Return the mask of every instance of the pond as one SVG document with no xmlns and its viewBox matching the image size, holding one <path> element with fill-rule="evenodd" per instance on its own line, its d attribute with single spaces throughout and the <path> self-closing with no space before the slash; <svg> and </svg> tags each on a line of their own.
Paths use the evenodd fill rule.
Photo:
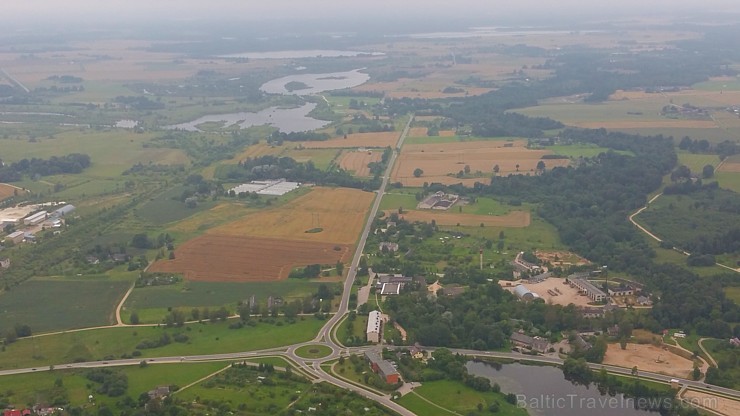
<svg viewBox="0 0 740 416">
<path fill-rule="evenodd" d="M 295 95 L 306 95 L 317 94 L 327 91 L 354 87 L 369 81 L 370 75 L 360 72 L 360 69 L 350 71 L 318 74 L 297 74 L 271 80 L 267 82 L 260 87 L 261 91 L 272 94 Z M 299 85 L 299 88 L 288 88 L 288 84 Z"/>
<path fill-rule="evenodd" d="M 526 408 L 530 415 L 566 416 L 617 416 L 644 415 L 657 414 L 648 411 L 635 409 L 635 399 L 627 398 L 620 394 L 613 397 L 601 394 L 595 385 L 588 386 L 576 385 L 565 379 L 562 370 L 556 367 L 515 364 L 495 365 L 482 362 L 469 361 L 466 365 L 469 374 L 489 378 L 492 384 L 498 383 L 503 393 L 513 393 L 517 395 L 518 403 Z"/>
<path fill-rule="evenodd" d="M 203 116 L 193 121 L 164 127 L 168 129 L 176 129 L 188 131 L 206 131 L 205 124 L 215 126 L 217 130 L 235 126 L 242 128 L 264 125 L 271 125 L 286 133 L 308 131 L 323 127 L 329 123 L 328 121 L 318 120 L 307 115 L 316 107 L 316 103 L 307 103 L 299 107 L 289 108 L 271 107 L 258 112 L 242 112 Z"/>
</svg>

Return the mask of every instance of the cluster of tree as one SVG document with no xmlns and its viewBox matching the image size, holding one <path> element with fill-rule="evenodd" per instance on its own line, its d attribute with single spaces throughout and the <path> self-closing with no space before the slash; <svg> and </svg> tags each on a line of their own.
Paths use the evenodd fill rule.
<svg viewBox="0 0 740 416">
<path fill-rule="evenodd" d="M 370 172 L 374 177 L 378 177 L 382 175 L 387 166 L 387 164 L 393 152 L 392 147 L 386 147 L 383 152 L 380 162 L 369 162 L 368 167 Z"/>
<path fill-rule="evenodd" d="M 113 101 L 116 103 L 124 105 L 129 108 L 136 110 L 142 111 L 157 110 L 165 108 L 164 104 L 158 100 L 154 101 L 145 96 L 116 96 Z"/>
<path fill-rule="evenodd" d="M 721 341 L 713 342 L 710 347 L 710 354 L 717 359 L 717 367 L 710 367 L 706 372 L 706 383 L 737 389 L 740 385 L 740 380 L 737 376 L 740 371 L 740 348 L 722 339 Z"/>
<path fill-rule="evenodd" d="M 144 250 L 156 248 L 167 247 L 168 249 L 173 248 L 174 238 L 168 233 L 161 233 L 154 239 L 150 239 L 146 233 L 136 233 L 132 238 L 131 242 L 131 246 L 135 248 Z"/>
<path fill-rule="evenodd" d="M 118 370 L 103 368 L 90 370 L 86 374 L 86 378 L 91 381 L 100 385 L 96 388 L 97 393 L 106 395 L 110 397 L 116 397 L 124 395 L 128 388 L 128 378 L 125 373 Z"/>
<path fill-rule="evenodd" d="M 0 182 L 12 182 L 21 180 L 25 175 L 30 177 L 80 173 L 91 165 L 90 157 L 85 154 L 73 153 L 61 157 L 53 156 L 48 159 L 40 159 L 36 158 L 28 159 L 23 159 L 0 167 Z"/>
<path fill-rule="evenodd" d="M 147 177 L 151 177 L 155 175 L 175 175 L 185 173 L 185 166 L 181 164 L 173 165 L 148 163 L 150 164 L 143 164 L 142 162 L 138 162 L 128 169 L 123 172 L 122 175 L 146 175 Z"/>
<path fill-rule="evenodd" d="M 370 119 L 366 115 L 362 114 L 356 114 L 352 116 L 351 124 L 357 126 L 357 132 L 361 133 L 374 132 L 387 132 L 395 130 L 395 126 L 391 123 L 382 123 L 377 117 Z M 353 132 L 352 128 L 349 128 L 347 132 L 349 135 Z"/>
<path fill-rule="evenodd" d="M 83 79 L 82 78 L 70 75 L 55 75 L 48 77 L 47 80 L 63 83 L 82 83 Z"/>
<path fill-rule="evenodd" d="M 5 335 L 4 344 L 10 344 L 15 342 L 19 338 L 27 337 L 32 335 L 32 331 L 29 325 L 23 324 L 15 324 L 13 328 L 8 330 Z"/>
<path fill-rule="evenodd" d="M 330 185 L 369 190 L 376 189 L 380 184 L 380 178 L 374 178 L 368 181 L 355 178 L 348 171 L 338 168 L 333 168 L 326 171 L 316 168 L 311 161 L 300 163 L 289 157 L 265 156 L 246 160 L 239 163 L 239 169 L 232 170 L 227 173 L 228 179 L 249 181 L 253 180 L 285 178 L 291 181 L 314 183 L 320 185 Z"/>
<path fill-rule="evenodd" d="M 210 165 L 217 161 L 227 159 L 233 158 L 237 151 L 251 144 L 258 142 L 260 138 L 257 134 L 249 130 L 239 130 L 231 133 L 231 136 L 226 140 L 219 140 L 197 133 L 181 131 L 170 131 L 143 144 L 144 147 L 163 147 L 183 150 L 188 156 L 195 167 L 202 167 Z"/>
<path fill-rule="evenodd" d="M 321 264 L 313 264 L 305 267 L 301 269 L 291 271 L 289 275 L 290 278 L 318 278 L 321 273 Z"/>
<path fill-rule="evenodd" d="M 330 138 L 329 134 L 325 133 L 311 132 L 293 132 L 287 133 L 279 131 L 275 131 L 268 137 L 267 142 L 273 144 L 277 145 L 281 145 L 285 141 L 293 142 L 300 141 L 324 141 Z"/>
</svg>

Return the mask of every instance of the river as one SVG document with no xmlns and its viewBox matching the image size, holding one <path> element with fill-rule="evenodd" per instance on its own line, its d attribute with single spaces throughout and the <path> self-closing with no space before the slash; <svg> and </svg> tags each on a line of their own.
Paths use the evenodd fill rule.
<svg viewBox="0 0 740 416">
<path fill-rule="evenodd" d="M 493 365 L 482 362 L 469 361 L 466 365 L 469 374 L 489 378 L 492 384 L 498 383 L 503 393 L 513 393 L 517 395 L 518 403 L 526 408 L 530 415 L 563 416 L 628 416 L 635 415 L 642 416 L 656 414 L 648 411 L 635 409 L 635 400 L 619 394 L 613 397 L 606 395 L 601 395 L 594 384 L 589 387 L 573 384 L 564 378 L 562 370 L 556 367 L 546 366 L 534 366 L 518 364 Z"/>
</svg>

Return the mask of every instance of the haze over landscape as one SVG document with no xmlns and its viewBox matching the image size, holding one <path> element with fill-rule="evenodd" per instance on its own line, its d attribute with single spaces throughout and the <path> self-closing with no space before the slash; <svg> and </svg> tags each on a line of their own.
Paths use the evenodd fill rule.
<svg viewBox="0 0 740 416">
<path fill-rule="evenodd" d="M 334 0 L 212 1 L 30 0 L 3 4 L 0 21 L 0 406 L 3 415 L 442 415 L 740 415 L 740 46 L 740 4 L 736 1 L 432 0 L 353 2 Z"/>
</svg>

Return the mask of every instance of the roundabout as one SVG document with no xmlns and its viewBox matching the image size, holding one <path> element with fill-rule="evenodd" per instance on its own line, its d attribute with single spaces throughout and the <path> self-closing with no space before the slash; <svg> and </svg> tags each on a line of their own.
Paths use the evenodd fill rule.
<svg viewBox="0 0 740 416">
<path fill-rule="evenodd" d="M 324 358 L 330 356 L 334 352 L 332 348 L 326 345 L 318 344 L 310 344 L 299 347 L 294 350 L 294 354 L 298 357 L 305 359 L 319 359 Z"/>
</svg>

